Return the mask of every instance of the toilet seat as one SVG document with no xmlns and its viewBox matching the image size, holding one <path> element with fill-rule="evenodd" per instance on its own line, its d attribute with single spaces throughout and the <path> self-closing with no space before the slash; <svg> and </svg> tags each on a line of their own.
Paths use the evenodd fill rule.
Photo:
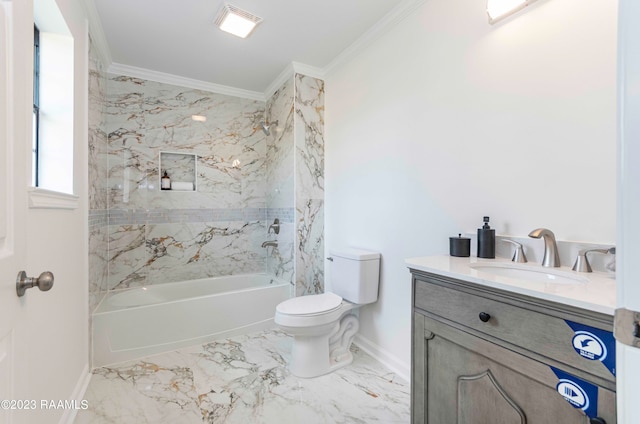
<svg viewBox="0 0 640 424">
<path fill-rule="evenodd" d="M 296 332 L 298 328 L 303 331 L 323 331 L 320 327 L 337 323 L 341 316 L 353 309 L 359 306 L 343 300 L 340 296 L 333 293 L 325 293 L 318 295 L 310 295 L 292 298 L 280 303 L 276 308 L 274 321 L 278 326 L 286 328 L 291 332 Z M 316 330 L 308 330 L 314 326 Z"/>
<path fill-rule="evenodd" d="M 276 306 L 276 313 L 292 316 L 313 316 L 328 313 L 340 308 L 343 298 L 331 292 L 321 294 L 302 296 L 289 299 Z"/>
</svg>

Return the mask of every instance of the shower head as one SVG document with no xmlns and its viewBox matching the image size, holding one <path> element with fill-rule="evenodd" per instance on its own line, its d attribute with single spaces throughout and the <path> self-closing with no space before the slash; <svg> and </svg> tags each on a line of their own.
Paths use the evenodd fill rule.
<svg viewBox="0 0 640 424">
<path fill-rule="evenodd" d="M 270 135 L 270 128 L 274 125 L 278 126 L 278 120 L 275 121 L 268 124 L 263 121 L 260 122 L 260 125 L 264 133 L 268 136 Z"/>
</svg>

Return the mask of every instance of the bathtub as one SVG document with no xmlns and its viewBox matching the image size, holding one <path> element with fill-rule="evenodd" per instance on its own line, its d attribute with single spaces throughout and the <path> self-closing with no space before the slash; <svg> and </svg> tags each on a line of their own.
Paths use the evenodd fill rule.
<svg viewBox="0 0 640 424">
<path fill-rule="evenodd" d="M 93 344 L 92 348 L 93 368 L 181 348 L 209 342 L 213 340 L 272 328 L 276 305 L 290 297 L 290 284 L 262 274 L 248 274 L 155 285 L 118 291 L 106 295 L 92 316 Z"/>
</svg>

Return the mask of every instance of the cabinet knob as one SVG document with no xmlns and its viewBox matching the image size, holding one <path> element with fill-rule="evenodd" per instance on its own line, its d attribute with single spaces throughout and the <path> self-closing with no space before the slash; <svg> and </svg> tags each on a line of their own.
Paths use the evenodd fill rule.
<svg viewBox="0 0 640 424">
<path fill-rule="evenodd" d="M 595 417 L 590 419 L 590 424 L 606 424 L 606 421 L 603 419 L 599 417 Z"/>
<path fill-rule="evenodd" d="M 483 322 L 485 322 L 485 323 L 489 321 L 491 317 L 491 315 L 485 312 L 481 312 L 479 315 L 479 319 Z"/>
</svg>

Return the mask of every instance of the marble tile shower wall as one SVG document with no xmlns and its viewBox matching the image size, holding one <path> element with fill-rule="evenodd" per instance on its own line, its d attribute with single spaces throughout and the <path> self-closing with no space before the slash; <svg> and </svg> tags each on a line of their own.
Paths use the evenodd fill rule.
<svg viewBox="0 0 640 424">
<path fill-rule="evenodd" d="M 292 77 L 265 103 L 164 84 L 136 78 L 106 74 L 96 56 L 90 53 L 92 67 L 89 75 L 90 212 L 90 305 L 91 311 L 108 290 L 212 276 L 265 271 L 291 282 L 294 295 L 323 292 L 323 180 L 324 142 L 323 138 L 324 88 L 321 80 L 300 75 Z M 197 192 L 159 191 L 160 151 L 197 156 Z M 277 238 L 274 234 L 267 235 L 267 228 L 276 217 L 281 221 L 278 249 L 265 249 L 260 246 L 263 240 Z M 270 122 L 279 121 L 269 137 L 257 128 L 265 115 Z M 191 115 L 206 115 L 207 122 L 193 122 Z M 170 175 L 185 175 L 182 169 L 167 170 Z"/>
<path fill-rule="evenodd" d="M 276 217 L 280 220 L 280 233 L 277 237 L 278 243 L 278 249 L 269 249 L 267 253 L 267 269 L 270 274 L 294 284 L 295 262 L 295 250 L 294 175 L 294 86 L 292 77 L 284 83 L 268 100 L 266 104 L 266 117 L 270 123 L 278 122 L 277 127 L 272 128 L 271 135 L 267 137 L 266 170 L 268 219 L 271 224 Z M 295 296 L 295 288 L 292 292 Z"/>
<path fill-rule="evenodd" d="M 105 129 L 106 75 L 103 65 L 96 52 L 93 43 L 90 38 L 89 47 L 89 67 L 88 90 L 89 101 L 88 116 L 88 142 L 89 216 L 89 310 L 93 311 L 108 288 L 107 276 L 108 264 L 107 258 L 108 252 L 108 230 L 107 191 L 106 187 L 107 177 L 107 135 Z"/>
<path fill-rule="evenodd" d="M 324 81 L 297 73 L 294 77 L 295 91 L 294 139 L 295 143 L 295 191 L 296 237 L 295 242 L 297 249 L 295 262 L 296 296 L 320 293 L 324 292 Z"/>
<path fill-rule="evenodd" d="M 108 288 L 113 289 L 240 273 L 265 272 L 266 251 L 260 245 L 264 240 L 266 231 L 265 134 L 257 130 L 265 112 L 265 104 L 261 102 L 123 76 L 108 75 L 106 111 L 106 128 L 108 136 L 108 265 Z M 197 192 L 160 191 L 160 152 L 170 152 L 197 156 Z M 166 169 L 169 176 L 186 175 L 183 169 Z M 192 121 L 192 115 L 206 115 L 206 122 Z"/>
<path fill-rule="evenodd" d="M 270 273 L 292 282 L 294 296 L 322 293 L 324 289 L 324 105 L 324 81 L 300 74 L 296 74 L 284 83 L 267 102 L 266 113 L 269 122 L 278 122 L 277 130 L 267 137 L 267 204 L 269 209 L 278 208 L 285 210 L 293 207 L 294 215 L 292 220 L 281 221 L 281 233 L 278 237 L 279 247 L 270 251 L 267 258 L 267 267 Z"/>
</svg>

